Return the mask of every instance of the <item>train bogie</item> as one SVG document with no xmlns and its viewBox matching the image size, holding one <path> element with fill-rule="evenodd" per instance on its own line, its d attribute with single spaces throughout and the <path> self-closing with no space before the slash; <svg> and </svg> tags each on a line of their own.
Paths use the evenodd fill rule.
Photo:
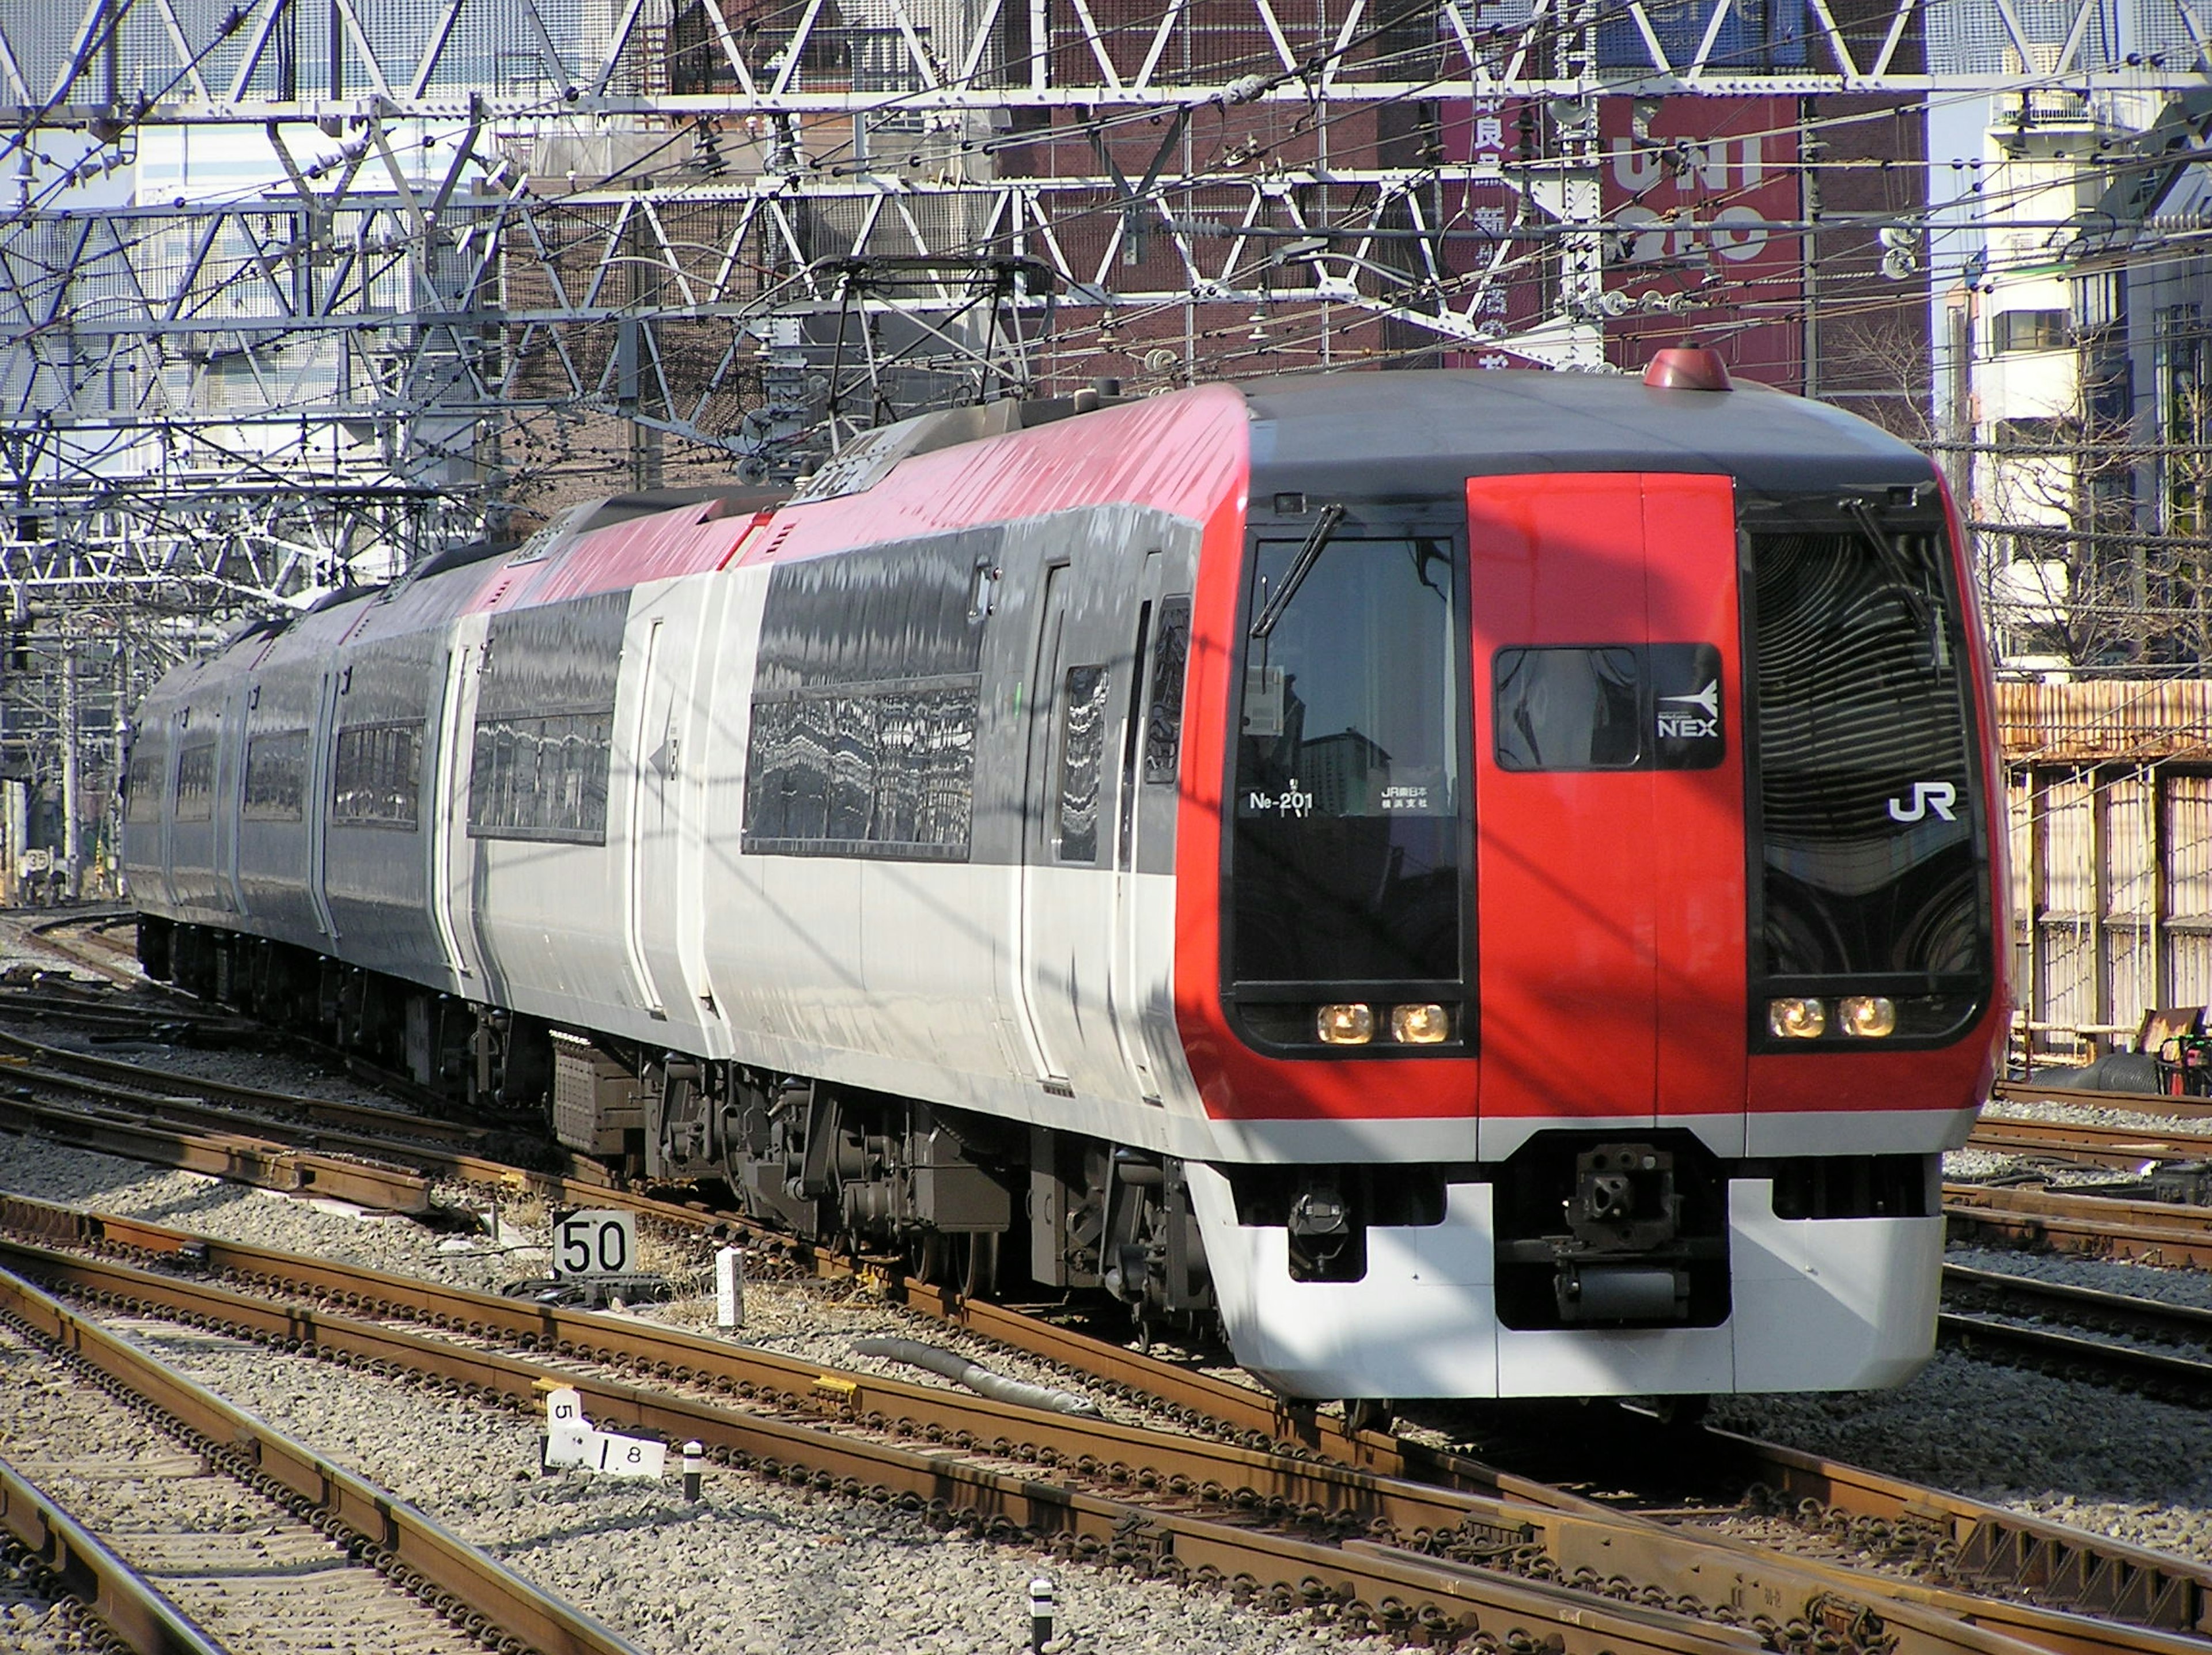
<svg viewBox="0 0 2212 1655">
<path fill-rule="evenodd" d="M 544 1106 L 561 1142 L 635 1175 L 711 1180 L 748 1210 L 806 1235 L 896 1250 L 945 1279 L 1115 1294 L 1146 1325 L 1218 1315 L 1241 1360 L 1290 1392 L 1342 1396 L 1699 1392 L 1895 1384 L 1930 1349 L 1939 1228 L 1931 1168 L 1972 1118 L 2002 1011 L 1985 690 L 1954 534 L 1927 462 L 1859 423 L 1790 398 L 1562 376 L 1424 373 L 1259 382 L 1097 408 L 966 410 L 864 437 L 793 499 L 705 494 L 579 511 L 513 553 L 462 558 L 234 646 L 155 691 L 132 760 L 125 842 L 149 970 L 324 1027 L 459 1100 Z"/>
</svg>

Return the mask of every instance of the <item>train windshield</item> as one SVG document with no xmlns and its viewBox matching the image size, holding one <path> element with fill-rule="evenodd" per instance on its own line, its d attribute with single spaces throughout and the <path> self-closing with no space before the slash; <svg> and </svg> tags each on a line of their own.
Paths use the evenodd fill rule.
<svg viewBox="0 0 2212 1655">
<path fill-rule="evenodd" d="M 1937 533 L 1895 533 L 1870 519 L 1830 531 L 1752 533 L 1752 678 L 1760 857 L 1754 972 L 1773 979 L 1840 978 L 1926 998 L 1901 1007 L 1900 1033 L 1936 1034 L 1968 1014 L 1989 983 L 1986 830 L 1961 613 Z"/>
<path fill-rule="evenodd" d="M 1234 797 L 1232 979 L 1248 982 L 1457 979 L 1461 973 L 1460 856 L 1462 585 L 1450 542 L 1427 538 L 1358 538 L 1338 535 L 1318 549 L 1298 538 L 1259 542 L 1248 599 L 1246 653 Z"/>
</svg>

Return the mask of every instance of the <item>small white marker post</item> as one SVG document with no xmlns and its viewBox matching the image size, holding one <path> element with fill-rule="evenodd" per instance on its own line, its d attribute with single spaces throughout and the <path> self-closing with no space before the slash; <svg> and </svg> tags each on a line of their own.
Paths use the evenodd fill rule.
<svg viewBox="0 0 2212 1655">
<path fill-rule="evenodd" d="M 744 1326 L 744 1283 L 741 1250 L 734 1245 L 720 1248 L 715 1256 L 717 1299 L 717 1327 L 732 1331 Z"/>
<path fill-rule="evenodd" d="M 702 1498 L 702 1460 L 703 1447 L 700 1441 L 694 1439 L 685 1441 L 683 1449 L 683 1479 L 684 1496 L 687 1502 L 696 1504 Z"/>
<path fill-rule="evenodd" d="M 566 1466 L 585 1463 L 586 1441 L 592 1434 L 580 1392 L 571 1387 L 558 1387 L 547 1393 L 546 1429 L 541 1442 L 541 1475 L 550 1476 Z"/>
<path fill-rule="evenodd" d="M 1029 1585 L 1030 1622 L 1029 1647 L 1031 1655 L 1042 1655 L 1044 1646 L 1053 1637 L 1055 1603 L 1054 1585 L 1050 1578 L 1040 1576 L 1032 1579 Z"/>
<path fill-rule="evenodd" d="M 664 1476 L 667 1445 L 662 1441 L 593 1429 L 585 1414 L 580 1392 L 570 1387 L 559 1387 L 547 1393 L 547 1425 L 541 1448 L 541 1472 L 547 1476 L 568 1466 L 580 1466 L 607 1476 L 658 1480 Z"/>
</svg>

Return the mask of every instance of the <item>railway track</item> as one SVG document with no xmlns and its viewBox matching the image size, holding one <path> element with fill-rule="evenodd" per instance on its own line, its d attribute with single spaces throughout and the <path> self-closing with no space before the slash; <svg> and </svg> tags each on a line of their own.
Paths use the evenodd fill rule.
<svg viewBox="0 0 2212 1655">
<path fill-rule="evenodd" d="M 1985 1117 L 1976 1123 L 1967 1146 L 2022 1158 L 2045 1158 L 2130 1171 L 2136 1171 L 2153 1162 L 2198 1160 L 2212 1157 L 2212 1134 L 2180 1133 L 2068 1122 L 2028 1121 Z"/>
<path fill-rule="evenodd" d="M 2014 1646 L 2068 1652 L 2179 1649 L 2172 1634 L 2207 1632 L 2211 1573 L 2032 1521 L 2008 1520 L 2002 1540 L 1977 1519 L 1961 1537 L 1929 1493 L 1715 1433 L 1699 1449 L 1759 1458 L 1782 1500 L 1888 1510 L 1888 1518 L 1988 1569 L 2015 1565 L 2012 1590 L 2074 1578 L 2082 1610 L 2166 1628 L 2121 1627 L 2028 1602 L 1984 1598 L 1923 1579 L 1881 1579 L 1830 1561 L 1777 1554 L 1702 1530 L 1671 1526 L 1433 1451 L 1407 1456 L 1428 1481 L 1356 1470 L 1329 1460 L 1028 1410 L 860 1372 L 841 1372 L 620 1317 L 569 1311 L 186 1236 L 161 1226 L 9 1200 L 0 1212 L 11 1232 L 126 1254 L 137 1263 L 17 1241 L 0 1248 L 11 1265 L 131 1314 L 161 1314 L 529 1407 L 550 1381 L 576 1384 L 593 1419 L 700 1439 L 728 1464 L 901 1500 L 933 1488 L 952 1518 L 987 1528 L 1001 1519 L 1067 1553 L 1150 1566 L 1172 1579 L 1216 1572 L 1280 1604 L 1283 1592 L 1359 1605 L 1391 1630 L 1390 1601 L 1439 1635 L 1464 1615 L 1619 1613 L 1623 1596 L 1669 1606 L 1637 1636 L 1753 1629 L 1752 1647 L 1796 1648 L 1820 1625 L 1856 1627 L 1846 1645 L 1922 1652 Z M 1376 1462 L 1403 1451 L 1371 1434 L 1364 1445 Z"/>
<path fill-rule="evenodd" d="M 2200 1634 L 2212 1631 L 2203 1573 L 2173 1560 L 1843 1468 L 1767 1445 L 1707 1433 L 1707 1458 L 1728 1462 L 1731 1475 L 1772 1491 L 1770 1500 L 1806 1527 L 1917 1536 L 1917 1545 L 1954 1557 L 1960 1580 L 2014 1601 L 2002 1608 L 1934 1585 L 1892 1586 L 1881 1602 L 1940 1616 L 2041 1648 L 2081 1652 L 2110 1646 L 2099 1631 L 2084 1632 L 2075 1610 Z M 878 1263 L 851 1265 L 799 1250 L 800 1262 L 827 1275 L 856 1267 L 912 1305 L 1133 1396 L 1141 1396 L 1227 1437 L 1249 1454 L 1291 1447 L 1309 1467 L 1318 1464 L 1494 1502 L 1543 1541 L 1541 1555 L 1586 1584 L 1623 1577 L 1602 1572 L 1655 1542 L 1647 1533 L 1629 1545 L 1613 1530 L 1574 1530 L 1567 1519 L 1588 1523 L 1644 1520 L 1541 1482 L 1377 1433 L 1346 1432 L 1334 1418 L 1322 1415 L 994 1305 L 969 1302 L 925 1284 L 899 1281 Z M 518 1170 L 451 1148 L 417 1146 L 407 1153 L 422 1158 L 424 1177 L 453 1177 L 510 1188 L 523 1183 L 550 1199 L 627 1206 L 665 1224 L 727 1228 L 727 1217 Z M 1776 1606 L 1825 1603 L 1832 1621 L 1835 1603 L 1865 1597 L 1863 1574 L 1831 1564 L 1820 1597 L 1804 1597 L 1808 1564 L 1800 1558 L 1781 1565 L 1753 1548 L 1728 1559 L 1735 1573 L 1728 1596 Z M 1699 1542 L 1708 1552 L 1694 1564 L 1668 1564 L 1676 1590 L 1646 1582 L 1636 1590 L 1698 1603 L 1716 1577 L 1711 1549 L 1731 1553 L 1727 1538 L 1707 1536 Z M 884 1381 L 848 1378 L 826 1390 L 845 1409 Z M 1240 1490 L 1267 1510 L 1286 1510 L 1291 1496 L 1279 1487 L 1267 1494 Z M 1362 1517 L 1395 1535 L 1399 1519 L 1386 1511 Z M 618 1354 L 621 1360 L 683 1367 L 679 1359 Z M 1180 1472 L 1184 1487 L 1230 1486 L 1217 1475 L 1193 1481 Z M 1340 1581 L 1337 1591 L 1359 1605 L 1359 1583 Z M 1130 1477 L 1160 1478 L 1125 1458 L 1120 1462 Z M 1451 1615 L 1446 1596 L 1428 1604 L 1434 1615 Z M 1456 1532 L 1413 1521 L 1413 1533 Z M 1355 1539 L 1335 1549 L 1352 1548 L 1390 1542 Z M 1358 1500 L 1329 1510 L 1358 1512 Z M 1550 1513 L 1546 1523 L 1534 1523 L 1533 1513 Z M 1004 1469 L 986 1463 L 979 1469 L 996 1474 Z M 818 1405 L 810 1389 L 805 1409 Z M 1915 1599 L 1915 1591 L 1939 1594 Z"/>
<path fill-rule="evenodd" d="M 1424 1482 L 1568 1512 L 1603 1509 L 1543 1484 L 1371 1433 L 1351 1432 L 1332 1416 L 987 1303 L 969 1301 L 927 1284 L 901 1281 L 880 1264 L 816 1257 L 803 1249 L 795 1253 L 801 1265 L 830 1275 L 853 1269 L 874 1275 L 909 1305 L 1128 1396 L 1146 1397 L 1248 1445 L 1283 1444 L 1370 1476 Z M 1990 1566 L 1976 1579 L 1994 1591 L 2017 1591 L 2069 1571 L 2098 1582 L 2087 1597 L 2092 1608 L 2148 1595 L 2166 1605 L 2151 1616 L 2167 1623 L 2195 1625 L 2202 1612 L 2173 1609 L 2175 1580 L 2151 1554 L 2109 1553 L 2084 1573 L 2081 1537 L 2057 1525 L 2035 1525 L 1990 1508 L 1959 1502 L 1948 1508 L 1948 1542 Z M 1789 1504 L 1812 1501 L 1819 1519 L 1892 1524 L 1929 1508 L 1927 1490 L 1889 1488 L 1765 1445 L 1737 1443 L 1727 1452 L 1740 1483 L 1775 1488 Z M 624 1206 L 665 1226 L 726 1232 L 728 1216 L 532 1173 L 434 1147 L 412 1146 L 406 1152 L 425 1161 L 424 1176 L 455 1177 L 511 1188 L 521 1183 L 551 1200 Z M 226 1174 L 253 1176 L 261 1168 L 241 1157 Z M 2192 1580 L 2181 1595 L 2197 1602 L 2203 1585 Z M 2056 1558 L 2075 1560 L 2054 1571 Z"/>
<path fill-rule="evenodd" d="M 2212 1117 L 2212 1098 L 2154 1093 L 2109 1092 L 2041 1084 L 2032 1078 L 2020 1080 L 1999 1080 L 1992 1086 L 1992 1100 L 2003 1103 L 2054 1103 L 2176 1117 Z"/>
<path fill-rule="evenodd" d="M 2034 1247 L 2170 1267 L 2212 1269 L 2212 1208 L 2029 1187 L 1947 1183 L 1942 1189 L 1942 1208 L 1953 1238 Z"/>
<path fill-rule="evenodd" d="M 0 1427 L 0 1524 L 106 1628 L 119 1646 L 149 1655 L 216 1655 L 248 1650 L 275 1655 L 343 1649 L 365 1655 L 479 1655 L 487 1646 L 507 1655 L 635 1655 L 631 1645 L 456 1539 L 418 1511 L 234 1409 L 118 1336 L 16 1277 L 0 1275 L 0 1351 L 10 1376 L 10 1407 Z"/>
<path fill-rule="evenodd" d="M 1945 1311 L 1939 1316 L 1939 1333 L 1946 1342 L 1973 1356 L 2023 1366 L 2056 1375 L 2117 1384 L 2157 1398 L 2198 1406 L 2212 1404 L 2212 1365 L 2200 1353 L 2212 1347 L 2212 1311 L 2146 1299 L 1954 1265 L 1944 1268 Z M 2192 1348 L 2193 1354 L 2085 1336 L 2087 1331 Z M 2035 1317 L 2033 1323 L 2006 1318 Z"/>
</svg>

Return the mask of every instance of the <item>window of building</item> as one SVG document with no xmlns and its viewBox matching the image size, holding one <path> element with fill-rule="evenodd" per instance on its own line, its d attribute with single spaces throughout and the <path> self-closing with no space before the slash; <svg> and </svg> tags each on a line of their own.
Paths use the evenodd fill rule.
<svg viewBox="0 0 2212 1655">
<path fill-rule="evenodd" d="M 2063 350 L 2068 346 L 2068 313 L 2063 309 L 2023 309 L 1998 312 L 1992 319 L 1993 349 L 1996 354 Z"/>
</svg>

